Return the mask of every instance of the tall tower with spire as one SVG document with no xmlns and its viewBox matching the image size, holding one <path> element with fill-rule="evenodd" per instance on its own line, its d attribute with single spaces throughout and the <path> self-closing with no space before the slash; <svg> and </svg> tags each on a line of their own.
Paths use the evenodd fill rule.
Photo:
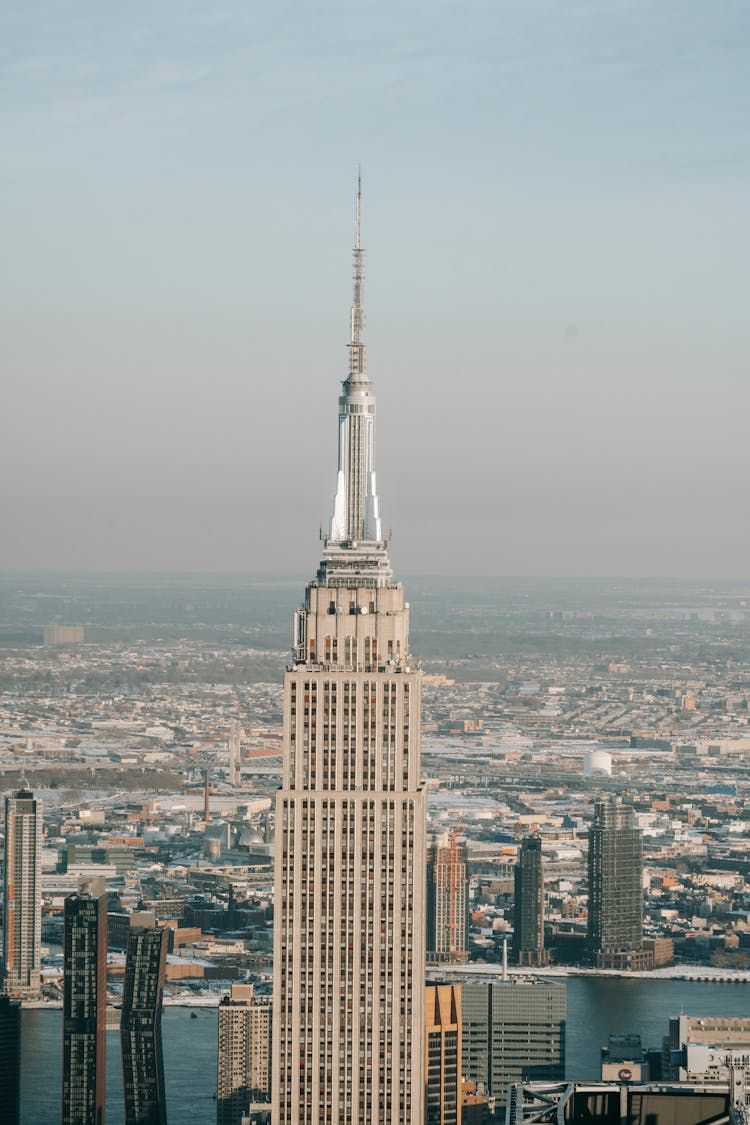
<svg viewBox="0 0 750 1125">
<path fill-rule="evenodd" d="M 357 190 L 353 301 L 350 320 L 349 371 L 339 400 L 337 489 L 318 574 L 306 587 L 304 605 L 295 615 L 292 659 L 285 676 L 283 781 L 276 800 L 273 1089 L 273 1125 L 423 1125 L 424 1018 L 425 794 L 420 782 L 420 674 L 408 651 L 409 608 L 401 585 L 395 582 L 382 532 L 375 473 L 375 398 L 367 372 L 364 340 L 364 254 L 360 241 L 361 180 Z"/>
</svg>

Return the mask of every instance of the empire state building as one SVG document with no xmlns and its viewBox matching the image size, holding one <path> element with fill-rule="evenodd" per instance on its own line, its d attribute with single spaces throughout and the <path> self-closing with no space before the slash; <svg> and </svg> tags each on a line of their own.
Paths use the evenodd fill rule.
<svg viewBox="0 0 750 1125">
<path fill-rule="evenodd" d="M 413 665 L 408 642 L 409 609 L 402 586 L 394 581 L 381 524 L 374 463 L 375 399 L 366 371 L 363 300 L 364 258 L 360 243 L 361 193 L 358 189 L 348 373 L 338 404 L 338 482 L 329 529 L 316 577 L 306 587 L 304 605 L 295 615 L 292 659 L 285 676 L 283 782 L 276 799 L 275 916 L 273 1039 L 274 1125 L 376 1125 L 423 1125 L 424 1009 L 425 794 L 420 783 L 420 671 Z"/>
</svg>

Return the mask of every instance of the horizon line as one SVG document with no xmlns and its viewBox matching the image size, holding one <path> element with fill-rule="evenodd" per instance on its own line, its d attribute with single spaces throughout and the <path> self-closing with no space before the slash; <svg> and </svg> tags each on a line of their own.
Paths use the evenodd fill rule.
<svg viewBox="0 0 750 1125">
<path fill-rule="evenodd" d="M 458 579 L 482 581 L 555 581 L 694 582 L 750 583 L 750 575 L 654 573 L 634 574 L 612 573 L 557 573 L 551 572 L 527 574 L 505 573 L 501 574 L 408 570 L 399 572 L 403 579 Z M 26 568 L 0 568 L 0 578 L 19 577 L 59 577 L 66 576 L 89 577 L 186 577 L 249 578 L 276 579 L 280 582 L 306 580 L 303 571 L 270 571 L 158 568 L 130 569 Z"/>
</svg>

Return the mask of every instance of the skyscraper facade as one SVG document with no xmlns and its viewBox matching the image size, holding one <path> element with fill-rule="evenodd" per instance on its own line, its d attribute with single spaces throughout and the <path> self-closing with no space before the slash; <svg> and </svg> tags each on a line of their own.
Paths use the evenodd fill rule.
<svg viewBox="0 0 750 1125">
<path fill-rule="evenodd" d="M 514 873 L 514 923 L 513 946 L 514 958 L 519 965 L 541 966 L 548 963 L 549 957 L 544 947 L 544 876 L 541 838 L 532 835 L 522 841 L 518 861 Z"/>
<path fill-rule="evenodd" d="M 409 609 L 402 586 L 394 581 L 380 516 L 374 464 L 375 399 L 364 361 L 363 258 L 359 234 L 360 198 L 358 191 L 348 375 L 339 401 L 337 489 L 318 574 L 306 587 L 304 605 L 295 615 L 293 656 L 285 677 L 283 782 L 276 801 L 274 1025 L 274 1125 L 377 1125 L 423 1125 L 425 794 L 420 782 L 420 672 L 409 657 Z"/>
<path fill-rule="evenodd" d="M 41 802 L 35 799 L 32 792 L 23 789 L 5 800 L 5 865 L 4 888 L 5 918 L 3 944 L 3 991 L 9 996 L 21 999 L 38 996 L 41 988 L 41 862 L 42 816 Z"/>
<path fill-rule="evenodd" d="M 466 843 L 456 830 L 449 832 L 430 841 L 427 851 L 426 881 L 427 923 L 426 944 L 428 963 L 468 962 L 468 912 L 469 908 Z"/>
<path fill-rule="evenodd" d="M 252 984 L 236 983 L 231 986 L 231 994 L 223 998 L 218 1008 L 217 1107 L 217 1125 L 241 1125 L 242 1118 L 247 1115 L 251 1104 L 269 1101 L 271 1093 L 270 1070 L 271 1030 L 271 1004 L 254 997 Z"/>
<path fill-rule="evenodd" d="M 128 936 L 124 990 L 120 1030 L 123 1071 L 123 1084 L 126 1125 L 167 1125 L 161 1028 L 162 1003 L 168 936 L 165 927 L 132 928 Z"/>
<path fill-rule="evenodd" d="M 62 1125 L 103 1125 L 105 1104 L 106 991 L 107 945 L 107 898 L 104 878 L 80 878 L 77 892 L 65 898 L 64 919 L 64 968 Z"/>
<path fill-rule="evenodd" d="M 516 977 L 508 980 L 494 980 L 490 983 L 474 980 L 463 981 L 461 986 L 462 1020 L 462 1071 L 467 1080 L 484 1084 L 500 1104 L 504 1104 L 509 1082 L 523 1081 L 560 1081 L 565 1075 L 566 988 L 564 984 Z"/>
<path fill-rule="evenodd" d="M 634 808 L 622 804 L 620 798 L 596 801 L 593 825 L 589 831 L 588 876 L 589 897 L 588 918 L 588 943 L 590 956 L 599 968 L 638 969 L 650 967 L 654 955 L 643 951 L 642 929 L 643 909 L 642 878 L 642 834 L 636 826 Z"/>
<path fill-rule="evenodd" d="M 20 1125 L 21 1041 L 21 1003 L 6 996 L 0 996 L 0 1121 L 5 1125 Z"/>
<path fill-rule="evenodd" d="M 426 1067 L 425 1078 L 425 1125 L 461 1125 L 461 1090 L 462 1080 L 461 1047 L 462 1026 L 461 1011 L 461 986 L 456 984 L 427 985 L 425 992 Z"/>
</svg>

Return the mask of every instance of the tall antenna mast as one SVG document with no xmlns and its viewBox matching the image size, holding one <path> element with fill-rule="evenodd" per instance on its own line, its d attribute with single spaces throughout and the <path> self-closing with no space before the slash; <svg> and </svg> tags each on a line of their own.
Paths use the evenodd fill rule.
<svg viewBox="0 0 750 1125">
<path fill-rule="evenodd" d="M 350 320 L 350 375 L 356 378 L 365 377 L 365 346 L 362 340 L 364 325 L 364 252 L 361 246 L 361 211 L 362 187 L 361 164 L 358 169 L 358 178 L 355 221 L 355 243 L 353 253 L 353 299 Z"/>
</svg>

